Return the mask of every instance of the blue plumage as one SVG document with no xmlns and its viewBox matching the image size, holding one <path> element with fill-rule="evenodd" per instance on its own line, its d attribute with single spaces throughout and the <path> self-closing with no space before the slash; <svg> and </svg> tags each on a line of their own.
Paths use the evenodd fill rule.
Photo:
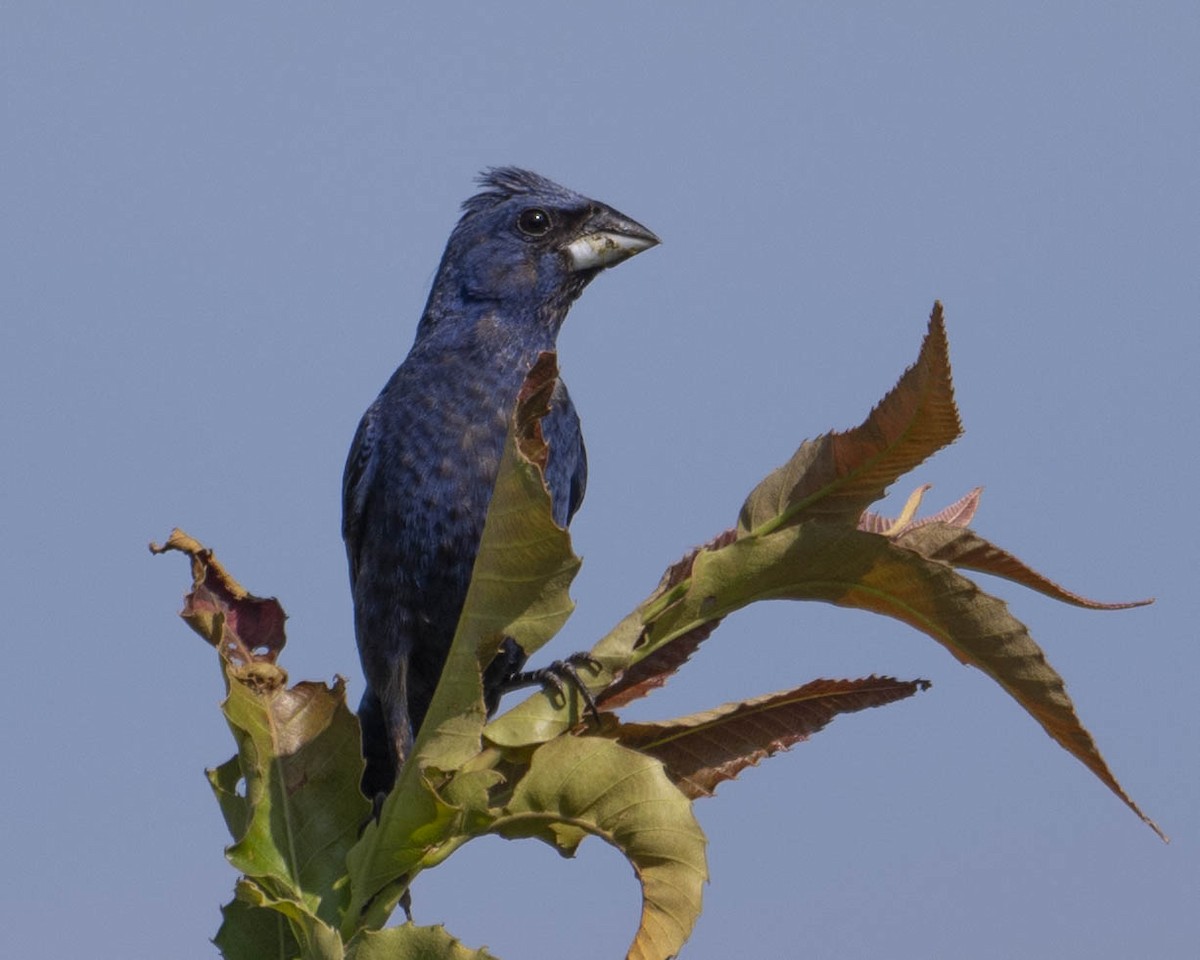
<svg viewBox="0 0 1200 960">
<path fill-rule="evenodd" d="M 463 213 L 447 244 L 410 352 L 362 418 L 347 459 L 343 489 L 343 525 L 354 604 L 356 636 L 367 685 L 360 709 L 367 768 L 362 785 L 369 796 L 389 789 L 431 702 L 461 612 L 516 394 L 539 352 L 552 350 L 571 303 L 600 271 L 659 242 L 652 232 L 614 210 L 528 171 L 508 167 L 489 170 L 479 178 L 483 190 L 463 204 Z M 588 467 L 578 417 L 561 380 L 542 426 L 550 448 L 546 474 L 556 521 L 565 527 L 583 500 Z M 523 665 L 514 660 L 488 672 L 488 704 L 497 702 L 505 679 Z"/>
</svg>

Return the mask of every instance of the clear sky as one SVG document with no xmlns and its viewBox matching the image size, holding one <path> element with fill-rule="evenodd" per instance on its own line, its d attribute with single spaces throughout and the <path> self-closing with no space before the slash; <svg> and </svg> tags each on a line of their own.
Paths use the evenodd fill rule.
<svg viewBox="0 0 1200 960">
<path fill-rule="evenodd" d="M 1200 942 L 1196 491 L 1200 342 L 1200 4 L 964 3 L 590 4 L 51 4 L 11 0 L 0 7 L 0 431 L 4 460 L 0 521 L 5 664 L 0 954 L 26 957 L 205 958 L 235 877 L 221 855 L 227 834 L 201 772 L 231 755 L 214 655 L 174 617 L 190 577 L 181 557 L 151 558 L 145 546 L 178 525 L 207 543 L 253 592 L 279 596 L 291 616 L 285 663 L 294 679 L 348 676 L 355 701 L 361 690 L 339 526 L 341 464 L 359 416 L 407 350 L 442 246 L 480 167 L 520 163 L 611 204 L 658 232 L 664 245 L 599 278 L 572 312 L 560 341 L 561 363 L 582 417 L 591 459 L 588 499 L 574 525 L 577 612 L 549 654 L 586 648 L 636 603 L 683 550 L 733 523 L 745 493 L 808 436 L 857 423 L 915 356 L 932 300 L 944 299 L 965 437 L 900 484 L 888 504 L 928 481 L 935 509 L 981 483 L 987 488 L 975 528 L 1067 586 L 1105 601 L 1157 596 L 1153 608 L 1106 614 L 1067 608 L 1003 582 L 988 582 L 1041 641 L 1119 780 L 1174 840 L 1166 847 L 987 678 L 906 626 L 825 606 L 777 603 L 730 618 L 682 674 L 632 715 L 665 717 L 822 678 L 888 673 L 935 684 L 912 701 L 848 717 L 698 804 L 713 876 L 687 957 L 1186 958 Z M 472 843 L 414 888 L 416 914 L 506 958 L 619 957 L 637 924 L 638 888 L 623 860 L 596 840 L 567 862 L 539 843 Z"/>
</svg>

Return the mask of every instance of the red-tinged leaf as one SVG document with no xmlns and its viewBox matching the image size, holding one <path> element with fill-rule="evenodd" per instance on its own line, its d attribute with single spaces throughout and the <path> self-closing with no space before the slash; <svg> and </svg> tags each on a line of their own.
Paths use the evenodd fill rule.
<svg viewBox="0 0 1200 960">
<path fill-rule="evenodd" d="M 961 498 L 937 513 L 923 519 L 915 521 L 914 526 L 920 526 L 932 523 L 945 523 L 955 527 L 967 527 L 973 519 L 977 511 L 983 490 L 983 487 L 975 487 Z"/>
<path fill-rule="evenodd" d="M 276 599 L 253 596 L 231 577 L 208 549 L 181 530 L 175 528 L 164 545 L 150 544 L 151 553 L 159 554 L 170 551 L 184 552 L 190 558 L 194 582 L 192 591 L 186 595 L 181 616 L 193 630 L 218 649 L 225 660 L 234 665 L 243 667 L 256 662 L 274 663 L 286 642 L 284 628 L 286 615 Z"/>
<path fill-rule="evenodd" d="M 913 492 L 900 516 L 896 518 L 887 518 L 869 511 L 864 513 L 858 522 L 858 529 L 895 538 L 910 530 L 934 523 L 943 523 L 958 527 L 967 527 L 977 512 L 983 487 L 977 487 L 961 498 L 935 514 L 917 520 L 915 514 L 931 485 L 926 483 Z"/>
<path fill-rule="evenodd" d="M 228 695 L 221 707 L 239 748 L 236 757 L 207 774 L 235 842 L 225 851 L 232 865 L 253 882 L 247 887 L 262 891 L 273 903 L 270 909 L 287 913 L 295 937 L 327 936 L 347 903 L 349 891 L 344 881 L 346 858 L 371 807 L 358 789 L 363 767 L 359 725 L 345 703 L 344 679 L 338 677 L 332 686 L 307 681 L 288 687 L 286 673 L 274 661 L 283 645 L 284 612 L 277 601 L 252 597 L 199 542 L 176 529 L 163 547 L 152 545 L 153 552 L 180 551 L 190 556 L 194 586 L 180 615 L 220 653 Z M 225 937 L 259 939 L 274 930 L 267 917 L 238 908 L 226 914 Z"/>
<path fill-rule="evenodd" d="M 1092 600 L 1070 591 L 1030 568 L 1019 559 L 977 535 L 974 531 L 949 524 L 937 522 L 931 517 L 930 522 L 914 525 L 896 538 L 896 542 L 929 558 L 960 568 L 970 569 L 1004 578 L 1063 602 L 1088 609 L 1107 610 L 1127 609 L 1151 604 L 1154 600 L 1148 599 L 1126 602 L 1108 603 Z"/>
<path fill-rule="evenodd" d="M 838 715 L 884 705 L 908 697 L 930 685 L 926 680 L 900 681 L 891 677 L 871 677 L 854 680 L 816 680 L 796 689 L 763 696 L 665 722 L 622 724 L 612 714 L 605 714 L 599 735 L 612 737 L 624 745 L 660 759 L 670 779 L 689 799 L 712 795 L 718 784 L 736 777 L 744 769 L 811 736 Z"/>
<path fill-rule="evenodd" d="M 607 709 L 615 709 L 641 698 L 663 685 L 689 659 L 703 641 L 708 638 L 720 623 L 719 619 L 702 624 L 672 641 L 661 646 L 648 656 L 621 673 L 617 679 L 594 697 L 597 706 Z"/>
<path fill-rule="evenodd" d="M 752 491 L 742 508 L 738 527 L 740 535 L 768 533 L 785 526 L 811 519 L 856 521 L 867 506 L 881 498 L 890 484 L 943 447 L 953 442 L 962 432 L 954 397 L 941 302 L 935 304 L 919 357 L 860 426 L 849 431 L 830 433 L 802 445 L 787 464 L 772 473 Z"/>
</svg>

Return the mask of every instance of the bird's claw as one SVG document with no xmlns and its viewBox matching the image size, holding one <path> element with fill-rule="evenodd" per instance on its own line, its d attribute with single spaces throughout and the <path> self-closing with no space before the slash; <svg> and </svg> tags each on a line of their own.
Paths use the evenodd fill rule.
<svg viewBox="0 0 1200 960">
<path fill-rule="evenodd" d="M 601 664 L 587 653 L 578 652 L 562 660 L 557 660 L 543 668 L 513 673 L 505 681 L 504 685 L 506 692 L 528 686 L 541 685 L 548 693 L 551 689 L 561 697 L 566 698 L 566 689 L 568 685 L 576 691 L 584 702 L 586 714 L 595 722 L 599 724 L 599 711 L 594 698 L 577 671 L 580 666 L 595 670 L 600 668 Z"/>
</svg>

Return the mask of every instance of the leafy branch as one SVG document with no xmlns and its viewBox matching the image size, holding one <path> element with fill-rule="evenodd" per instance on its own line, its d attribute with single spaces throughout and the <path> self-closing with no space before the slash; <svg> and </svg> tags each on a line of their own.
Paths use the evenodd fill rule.
<svg viewBox="0 0 1200 960">
<path fill-rule="evenodd" d="M 435 867 L 473 837 L 537 838 L 569 857 L 588 834 L 610 843 L 628 857 L 642 886 L 643 910 L 628 956 L 640 960 L 675 956 L 692 931 L 707 876 L 703 837 L 690 805 L 748 767 L 820 731 L 836 715 L 903 700 L 929 684 L 883 677 L 823 680 L 658 723 L 624 723 L 614 711 L 666 683 L 731 612 L 763 599 L 817 600 L 891 616 L 934 638 L 960 660 L 984 671 L 1157 833 L 1162 834 L 1121 788 L 1076 714 L 1063 681 L 1019 620 L 960 571 L 989 572 L 1079 607 L 1115 609 L 1146 603 L 1103 604 L 1072 594 L 971 530 L 979 489 L 930 517 L 916 518 L 926 486 L 917 489 L 897 519 L 868 512 L 893 482 L 960 435 L 941 306 L 936 303 L 918 359 L 859 427 L 810 440 L 749 494 L 734 526 L 672 565 L 651 594 L 595 645 L 583 677 L 602 712 L 599 723 L 586 722 L 579 692 L 537 693 L 489 723 L 483 702 L 482 671 L 507 636 L 532 654 L 556 634 L 574 607 L 567 591 L 579 565 L 566 532 L 554 524 L 542 473 L 548 452 L 540 429 L 558 372 L 553 354 L 545 354 L 531 372 L 518 401 L 467 596 L 447 665 L 413 751 L 376 819 L 357 787 L 362 769 L 357 721 L 346 705 L 343 681 L 289 685 L 277 659 L 283 646 L 283 612 L 276 601 L 250 596 L 198 542 L 177 530 L 157 552 L 178 549 L 191 557 L 194 583 L 181 616 L 220 652 L 227 692 L 223 708 L 239 751 L 208 776 L 234 841 L 226 854 L 241 876 L 216 940 L 224 956 L 481 958 L 438 927 L 384 926 L 419 872 Z"/>
</svg>

